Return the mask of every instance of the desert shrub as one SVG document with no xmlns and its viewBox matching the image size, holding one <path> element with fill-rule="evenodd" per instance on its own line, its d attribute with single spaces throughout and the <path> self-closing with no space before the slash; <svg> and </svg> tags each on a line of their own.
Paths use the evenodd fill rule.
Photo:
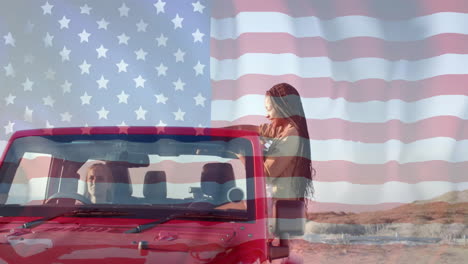
<svg viewBox="0 0 468 264">
<path fill-rule="evenodd" d="M 306 226 L 306 232 L 310 233 L 319 234 L 345 234 L 357 236 L 358 235 L 363 235 L 367 232 L 365 226 L 356 224 L 337 224 L 323 223 L 319 223 L 311 221 L 309 221 Z"/>
<path fill-rule="evenodd" d="M 451 240 L 468 236 L 468 226 L 460 223 L 444 224 L 439 223 L 423 224 L 402 223 L 386 224 L 365 224 L 367 225 L 349 224 L 317 223 L 319 222 L 309 221 L 306 225 L 306 233 L 319 234 L 342 235 L 340 234 L 356 236 L 364 235 L 369 236 L 393 236 L 397 234 L 402 237 L 416 237 L 437 238 L 441 238 L 445 240 Z"/>
<path fill-rule="evenodd" d="M 385 233 L 390 230 L 388 230 L 389 224 L 366 224 L 368 225 L 364 225 L 366 235 L 377 235 L 381 233 Z"/>
</svg>

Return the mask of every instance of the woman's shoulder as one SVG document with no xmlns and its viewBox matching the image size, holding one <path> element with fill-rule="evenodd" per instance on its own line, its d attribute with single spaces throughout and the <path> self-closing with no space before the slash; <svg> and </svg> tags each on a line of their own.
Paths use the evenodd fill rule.
<svg viewBox="0 0 468 264">
<path fill-rule="evenodd" d="M 299 136 L 299 130 L 298 132 L 297 128 L 290 124 L 288 124 L 284 129 L 282 134 L 283 134 L 284 137 L 289 136 Z"/>
</svg>

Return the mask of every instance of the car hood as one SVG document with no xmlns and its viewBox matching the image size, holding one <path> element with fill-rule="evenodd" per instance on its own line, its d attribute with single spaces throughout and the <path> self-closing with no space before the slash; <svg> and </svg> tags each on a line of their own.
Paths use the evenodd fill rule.
<svg viewBox="0 0 468 264">
<path fill-rule="evenodd" d="M 193 224 L 189 226 L 165 224 L 140 233 L 128 234 L 124 232 L 136 226 L 65 224 L 45 224 L 29 229 L 13 229 L 6 233 L 1 233 L 0 244 L 0 263 L 57 263 L 104 263 L 111 261 L 117 263 L 209 263 L 224 255 L 228 254 L 230 249 L 235 246 L 236 229 L 232 228 L 206 226 Z"/>
</svg>

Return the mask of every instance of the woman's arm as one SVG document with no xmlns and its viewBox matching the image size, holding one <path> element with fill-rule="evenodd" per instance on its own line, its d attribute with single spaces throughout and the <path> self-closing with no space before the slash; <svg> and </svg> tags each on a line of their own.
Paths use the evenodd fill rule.
<svg viewBox="0 0 468 264">
<path fill-rule="evenodd" d="M 253 125 L 237 125 L 233 126 L 224 127 L 222 128 L 231 129 L 244 130 L 249 131 L 253 131 L 258 133 L 259 131 L 259 126 Z"/>
</svg>

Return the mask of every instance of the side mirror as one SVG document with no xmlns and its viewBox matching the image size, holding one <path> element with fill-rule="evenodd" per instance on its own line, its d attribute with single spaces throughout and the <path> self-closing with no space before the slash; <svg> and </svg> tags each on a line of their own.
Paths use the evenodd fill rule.
<svg viewBox="0 0 468 264">
<path fill-rule="evenodd" d="M 275 233 L 280 237 L 287 233 L 291 236 L 300 236 L 304 235 L 305 223 L 305 206 L 304 201 L 294 200 L 280 200 L 276 202 L 276 228 Z"/>
</svg>

